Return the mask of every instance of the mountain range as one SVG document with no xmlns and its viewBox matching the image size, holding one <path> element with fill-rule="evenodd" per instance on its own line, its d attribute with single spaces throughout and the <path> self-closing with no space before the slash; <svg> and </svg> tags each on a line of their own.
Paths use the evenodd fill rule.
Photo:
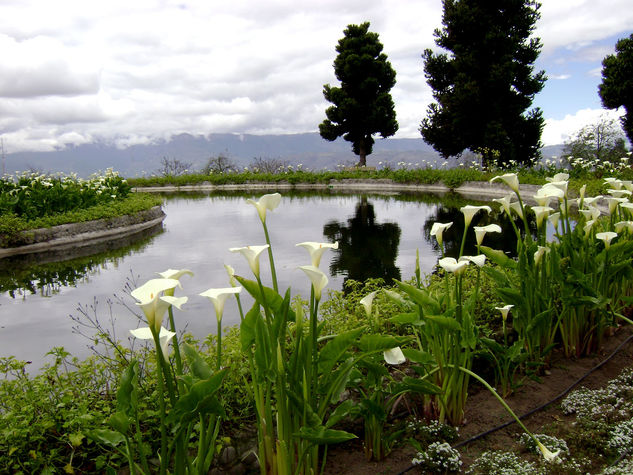
<svg viewBox="0 0 633 475">
<path fill-rule="evenodd" d="M 145 176 L 158 173 L 164 158 L 190 164 L 192 170 L 200 170 L 208 163 L 209 158 L 223 155 L 238 167 L 249 166 L 255 158 L 278 160 L 288 165 L 297 166 L 301 164 L 304 169 L 319 170 L 324 168 L 332 170 L 341 165 L 349 166 L 357 163 L 357 156 L 353 154 L 350 143 L 341 139 L 331 142 L 322 139 L 318 133 L 305 133 L 282 135 L 212 134 L 206 136 L 185 134 L 173 135 L 170 140 L 163 140 L 121 148 L 111 143 L 101 142 L 66 147 L 58 150 L 43 152 L 25 152 L 7 153 L 2 166 L 7 173 L 34 170 L 47 173 L 51 172 L 76 173 L 83 178 L 110 167 L 127 177 Z M 389 165 L 397 169 L 403 163 L 424 166 L 428 163 L 440 166 L 444 161 L 437 152 L 420 138 L 376 139 L 373 152 L 366 161 L 369 166 Z M 543 147 L 542 152 L 544 157 L 559 155 L 563 145 Z M 456 161 L 450 160 L 448 166 L 453 166 Z"/>
</svg>

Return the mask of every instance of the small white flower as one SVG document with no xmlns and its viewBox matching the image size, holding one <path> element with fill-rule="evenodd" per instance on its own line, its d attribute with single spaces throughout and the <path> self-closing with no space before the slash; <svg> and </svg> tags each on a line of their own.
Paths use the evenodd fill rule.
<svg viewBox="0 0 633 475">
<path fill-rule="evenodd" d="M 403 363 L 407 360 L 400 347 L 396 347 L 388 350 L 385 350 L 383 354 L 386 363 L 393 365 L 398 365 Z"/>
</svg>

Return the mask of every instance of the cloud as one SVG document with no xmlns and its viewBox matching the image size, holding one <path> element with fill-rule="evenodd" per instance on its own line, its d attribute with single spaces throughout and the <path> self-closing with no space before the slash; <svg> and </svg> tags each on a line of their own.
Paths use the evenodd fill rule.
<svg viewBox="0 0 633 475">
<path fill-rule="evenodd" d="M 553 119 L 546 119 L 542 139 L 543 145 L 555 145 L 564 143 L 575 136 L 578 131 L 588 125 L 597 123 L 603 119 L 618 119 L 624 114 L 624 110 L 586 109 L 582 109 L 573 114 L 567 114 L 564 118 L 559 120 Z"/>
</svg>

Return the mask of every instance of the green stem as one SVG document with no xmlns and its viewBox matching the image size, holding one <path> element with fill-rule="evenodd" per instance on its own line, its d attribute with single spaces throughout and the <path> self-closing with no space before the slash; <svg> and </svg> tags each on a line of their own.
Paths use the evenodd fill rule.
<svg viewBox="0 0 633 475">
<path fill-rule="evenodd" d="M 156 366 L 156 373 L 158 388 L 159 409 L 160 417 L 160 431 L 161 437 L 160 458 L 159 475 L 166 475 L 167 455 L 167 433 L 165 421 L 166 413 L 166 407 L 164 397 L 163 364 L 164 360 L 160 344 L 160 340 L 158 335 L 154 329 L 150 327 L 153 335 L 156 348 L 157 359 Z"/>
<path fill-rule="evenodd" d="M 265 235 L 266 242 L 269 246 L 268 249 L 268 253 L 271 271 L 272 280 L 273 284 L 273 289 L 278 293 L 278 288 L 276 272 L 271 243 L 270 244 L 270 239 L 266 223 L 262 222 Z"/>
</svg>

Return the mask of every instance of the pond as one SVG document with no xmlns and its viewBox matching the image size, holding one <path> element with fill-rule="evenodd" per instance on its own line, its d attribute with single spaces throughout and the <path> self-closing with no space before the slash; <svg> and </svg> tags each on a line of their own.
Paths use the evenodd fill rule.
<svg viewBox="0 0 633 475">
<path fill-rule="evenodd" d="M 43 263 L 43 256 L 0 259 L 0 357 L 12 355 L 19 359 L 33 362 L 30 370 L 35 370 L 52 357 L 44 355 L 52 348 L 61 346 L 79 358 L 89 355 L 94 331 L 78 323 L 86 323 L 89 316 L 115 332 L 115 337 L 123 341 L 128 338 L 128 330 L 137 327 L 134 300 L 123 290 L 133 288 L 169 268 L 190 269 L 196 275 L 182 277 L 183 290 L 177 291 L 177 295 L 189 295 L 184 312 L 175 311 L 180 326 L 200 338 L 216 330 L 212 304 L 198 294 L 209 288 L 229 286 L 224 264 L 231 264 L 238 274 L 251 278 L 247 263 L 240 255 L 229 252 L 230 247 L 265 244 L 265 239 L 255 208 L 244 201 L 253 194 L 236 193 L 219 195 L 199 194 L 166 195 L 163 208 L 167 215 L 162 228 L 132 244 L 123 242 L 118 249 L 96 250 L 94 255 L 69 259 L 61 262 Z M 274 253 L 280 289 L 291 287 L 293 295 L 309 296 L 309 281 L 297 266 L 310 264 L 307 252 L 294 244 L 305 241 L 339 242 L 339 251 L 324 253 L 320 268 L 331 275 L 327 289 L 342 290 L 345 279 L 363 280 L 370 277 L 410 279 L 415 271 L 416 250 L 419 250 L 422 273 L 432 273 L 439 254 L 437 243 L 428 235 L 433 223 L 455 221 L 454 226 L 444 235 L 451 255 L 456 253 L 463 228 L 459 207 L 466 203 L 455 197 L 441 199 L 437 196 L 404 194 L 380 195 L 293 194 L 287 193 L 275 212 L 269 212 L 267 220 Z M 477 216 L 473 224 L 501 223 L 504 228 L 504 235 L 488 235 L 485 243 L 491 247 L 512 249 L 516 246 L 506 238 L 512 235 L 509 222 L 502 224 L 497 211 L 488 216 Z M 240 321 L 234 302 L 229 301 L 225 310 L 223 325 L 234 325 Z M 264 284 L 270 285 L 268 259 L 262 254 L 261 262 Z M 475 254 L 473 246 L 465 254 Z"/>
</svg>

